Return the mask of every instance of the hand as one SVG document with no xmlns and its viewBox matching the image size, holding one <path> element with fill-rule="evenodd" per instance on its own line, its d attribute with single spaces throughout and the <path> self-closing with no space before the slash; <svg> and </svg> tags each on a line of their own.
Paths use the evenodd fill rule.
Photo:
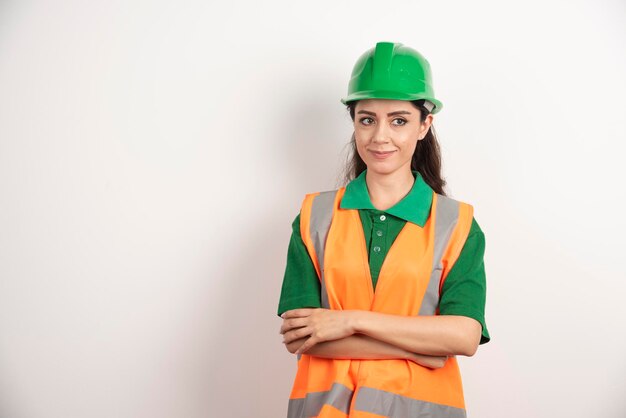
<svg viewBox="0 0 626 418">
<path fill-rule="evenodd" d="M 287 311 L 282 315 L 283 319 L 283 323 L 281 327 L 280 333 L 284 335 L 283 343 L 288 344 L 293 341 L 305 337 L 310 336 L 294 354 L 300 354 L 320 342 L 340 339 L 355 334 L 353 322 L 355 311 L 343 310 L 332 310 L 321 308 L 304 308 Z"/>
<path fill-rule="evenodd" d="M 449 356 L 439 356 L 423 355 L 415 353 L 411 353 L 408 359 L 419 365 L 433 369 L 436 369 L 444 367 L 447 360 L 448 360 Z"/>
</svg>

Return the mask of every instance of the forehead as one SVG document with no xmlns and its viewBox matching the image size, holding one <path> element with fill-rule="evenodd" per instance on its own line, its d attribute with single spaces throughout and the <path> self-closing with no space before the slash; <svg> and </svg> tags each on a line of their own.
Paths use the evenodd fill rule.
<svg viewBox="0 0 626 418">
<path fill-rule="evenodd" d="M 365 99 L 357 102 L 355 108 L 358 112 L 358 110 L 366 110 L 374 112 L 388 112 L 400 110 L 412 111 L 416 110 L 415 106 L 409 101 L 388 99 Z"/>
</svg>

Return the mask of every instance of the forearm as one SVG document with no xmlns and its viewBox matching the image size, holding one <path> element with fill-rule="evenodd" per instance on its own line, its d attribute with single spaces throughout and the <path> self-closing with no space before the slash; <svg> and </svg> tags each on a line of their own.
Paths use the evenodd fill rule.
<svg viewBox="0 0 626 418">
<path fill-rule="evenodd" d="M 473 356 L 480 340 L 481 326 L 479 322 L 469 317 L 448 315 L 420 316 L 406 316 L 386 314 L 369 311 L 354 311 L 353 322 L 353 328 L 356 333 L 365 335 L 413 353 L 435 356 L 443 356 L 458 355 Z"/>
<path fill-rule="evenodd" d="M 307 354 L 320 357 L 342 359 L 407 359 L 426 367 L 433 368 L 437 368 L 442 367 L 447 359 L 445 356 L 435 356 L 423 355 L 411 352 L 383 341 L 377 340 L 366 335 L 360 334 L 355 334 L 348 337 L 335 340 L 319 342 L 305 352 Z M 307 338 L 303 338 L 287 344 L 288 350 L 293 353 L 302 345 Z"/>
</svg>

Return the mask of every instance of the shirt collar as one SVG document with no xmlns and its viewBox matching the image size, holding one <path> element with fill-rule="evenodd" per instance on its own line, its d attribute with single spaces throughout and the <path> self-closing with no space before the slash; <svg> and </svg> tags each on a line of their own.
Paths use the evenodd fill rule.
<svg viewBox="0 0 626 418">
<path fill-rule="evenodd" d="M 433 190 L 424 180 L 420 173 L 415 170 L 411 170 L 415 178 L 414 183 L 409 193 L 401 200 L 391 207 L 382 212 L 387 213 L 407 221 L 417 224 L 423 228 L 429 216 L 431 207 Z M 366 181 L 366 176 L 367 168 L 361 174 L 346 185 L 345 192 L 340 203 L 340 208 L 345 209 L 370 209 L 377 210 L 372 203 L 369 194 Z"/>
</svg>

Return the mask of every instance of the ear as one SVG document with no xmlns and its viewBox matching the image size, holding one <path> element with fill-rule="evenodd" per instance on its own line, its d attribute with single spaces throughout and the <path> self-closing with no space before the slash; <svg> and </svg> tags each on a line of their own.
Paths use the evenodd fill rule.
<svg viewBox="0 0 626 418">
<path fill-rule="evenodd" d="M 434 119 L 434 116 L 431 114 L 427 115 L 427 116 L 422 124 L 422 128 L 420 132 L 419 139 L 424 139 L 431 126 Z"/>
</svg>

